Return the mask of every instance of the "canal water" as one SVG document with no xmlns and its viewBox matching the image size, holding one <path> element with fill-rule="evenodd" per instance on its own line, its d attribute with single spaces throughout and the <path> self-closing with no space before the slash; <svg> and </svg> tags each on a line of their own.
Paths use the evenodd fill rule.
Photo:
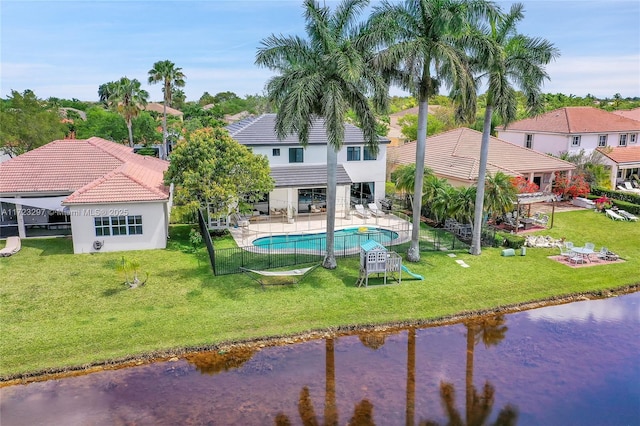
<svg viewBox="0 0 640 426">
<path fill-rule="evenodd" d="M 577 302 L 440 327 L 406 329 L 390 333 L 357 334 L 284 346 L 234 350 L 224 353 L 198 353 L 178 360 L 2 388 L 0 403 L 1 426 L 24 425 L 262 425 L 278 424 L 477 425 L 487 424 L 518 425 L 640 425 L 640 292 L 608 299 Z"/>
</svg>

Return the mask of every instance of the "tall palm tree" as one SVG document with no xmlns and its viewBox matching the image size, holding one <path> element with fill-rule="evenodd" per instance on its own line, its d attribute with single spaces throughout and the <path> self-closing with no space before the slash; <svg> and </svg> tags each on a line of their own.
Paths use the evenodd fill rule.
<svg viewBox="0 0 640 426">
<path fill-rule="evenodd" d="M 272 35 L 262 41 L 256 57 L 256 64 L 281 73 L 270 79 L 267 85 L 268 100 L 278 107 L 275 128 L 278 137 L 282 139 L 291 134 L 297 134 L 301 145 L 306 147 L 309 137 L 309 132 L 316 118 L 323 118 L 326 126 L 327 146 L 327 215 L 326 252 L 322 267 L 333 269 L 337 267 L 334 250 L 334 239 L 336 208 L 336 187 L 337 153 L 344 143 L 344 125 L 348 109 L 352 109 L 362 127 L 365 141 L 372 151 L 377 152 L 376 121 L 373 108 L 386 108 L 387 87 L 384 81 L 371 65 L 375 40 L 369 36 L 368 29 L 356 23 L 357 14 L 368 4 L 368 0 L 343 0 L 333 12 L 327 7 L 321 7 L 315 0 L 304 0 L 307 39 L 294 36 L 285 37 Z M 366 95 L 373 95 L 373 106 L 369 102 Z"/>
<path fill-rule="evenodd" d="M 172 96 L 174 88 L 183 87 L 185 86 L 185 76 L 182 71 L 182 68 L 176 67 L 174 63 L 168 60 L 155 62 L 153 68 L 148 71 L 148 83 L 153 84 L 160 82 L 162 82 L 163 86 L 162 90 L 164 95 L 163 110 L 163 144 L 165 151 L 165 158 L 169 151 L 167 143 L 167 114 L 166 110 L 167 106 L 171 106 Z"/>
<path fill-rule="evenodd" d="M 377 65 L 392 82 L 412 93 L 418 101 L 418 129 L 416 149 L 416 175 L 414 193 L 414 199 L 419 199 L 422 190 L 426 143 L 428 100 L 429 96 L 436 94 L 441 83 L 456 87 L 462 99 L 467 99 L 471 104 L 475 99 L 475 91 L 471 74 L 468 67 L 466 55 L 463 48 L 470 40 L 466 38 L 464 30 L 469 22 L 480 16 L 494 13 L 494 7 L 491 2 L 483 0 L 406 0 L 401 5 L 386 0 L 375 9 L 370 19 L 370 24 L 386 45 L 377 58 Z M 407 254 L 407 260 L 417 262 L 420 258 L 419 245 L 420 205 L 414 202 L 413 211 L 413 224 L 411 244 Z"/>
<path fill-rule="evenodd" d="M 109 98 L 114 91 L 116 82 L 109 82 L 103 84 L 99 86 L 98 91 L 99 100 L 104 106 L 108 106 L 109 104 Z"/>
<path fill-rule="evenodd" d="M 141 83 L 136 79 L 131 80 L 127 77 L 123 77 L 114 83 L 110 89 L 114 90 L 109 95 L 108 104 L 116 109 L 116 110 L 125 120 L 128 130 L 130 147 L 134 147 L 132 128 L 132 121 L 146 105 L 149 93 L 141 88 Z"/>
<path fill-rule="evenodd" d="M 536 113 L 542 111 L 543 101 L 541 94 L 541 84 L 549 77 L 545 70 L 545 65 L 558 56 L 559 52 L 549 41 L 539 38 L 533 38 L 516 33 L 516 25 L 524 16 L 522 3 L 513 4 L 509 13 L 502 17 L 490 16 L 490 25 L 482 29 L 477 36 L 486 41 L 486 45 L 490 46 L 489 51 L 482 49 L 477 51 L 472 64 L 479 73 L 478 79 L 487 79 L 488 83 L 483 128 L 479 171 L 477 185 L 477 193 L 472 243 L 470 253 L 476 255 L 481 254 L 481 234 L 487 158 L 489 148 L 491 121 L 494 110 L 500 117 L 505 127 L 516 118 L 517 98 L 514 85 L 520 88 L 526 97 L 528 113 Z"/>
</svg>

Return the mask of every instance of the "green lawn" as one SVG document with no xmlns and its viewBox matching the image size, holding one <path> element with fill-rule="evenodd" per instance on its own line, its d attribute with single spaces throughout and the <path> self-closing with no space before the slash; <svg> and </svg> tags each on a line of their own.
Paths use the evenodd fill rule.
<svg viewBox="0 0 640 426">
<path fill-rule="evenodd" d="M 405 278 L 402 285 L 363 289 L 355 287 L 359 258 L 338 259 L 339 268 L 330 272 L 319 267 L 297 287 L 270 287 L 264 291 L 245 275 L 212 276 L 206 256 L 191 254 L 185 244 L 189 227 L 174 226 L 168 250 L 73 255 L 70 239 L 23 239 L 22 250 L 11 258 L 0 258 L 0 325 L 0 376 L 6 378 L 15 374 L 82 365 L 173 348 L 196 347 L 251 338 L 295 333 L 344 325 L 381 323 L 436 318 L 461 312 L 485 309 L 574 293 L 615 288 L 640 283 L 640 223 L 616 222 L 590 211 L 556 213 L 555 228 L 542 234 L 568 238 L 578 245 L 591 240 L 598 247 L 605 245 L 625 259 L 625 263 L 574 269 L 550 260 L 546 256 L 559 253 L 557 249 L 528 249 L 526 256 L 500 257 L 500 249 L 485 249 L 478 258 L 461 251 L 456 254 L 471 267 L 462 268 L 443 252 L 423 252 L 420 264 L 406 264 L 413 271 L 426 277 L 425 282 Z M 139 261 L 142 270 L 150 273 L 148 283 L 142 288 L 127 290 L 115 266 L 123 256 Z M 396 250 L 404 254 L 406 246 Z"/>
</svg>

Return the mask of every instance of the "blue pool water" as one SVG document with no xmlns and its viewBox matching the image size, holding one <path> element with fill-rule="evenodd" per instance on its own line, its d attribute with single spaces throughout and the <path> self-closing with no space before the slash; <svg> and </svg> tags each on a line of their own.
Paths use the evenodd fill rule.
<svg viewBox="0 0 640 426">
<path fill-rule="evenodd" d="M 355 228 L 349 228 L 335 231 L 334 242 L 334 247 L 336 251 L 357 248 L 363 243 L 369 240 L 373 240 L 383 245 L 388 244 L 398 237 L 398 233 L 385 229 L 380 228 L 368 227 L 366 231 Z M 326 248 L 326 233 L 309 234 L 281 235 L 260 238 L 253 241 L 253 246 L 263 247 L 270 246 L 274 249 L 290 249 L 323 250 Z"/>
</svg>

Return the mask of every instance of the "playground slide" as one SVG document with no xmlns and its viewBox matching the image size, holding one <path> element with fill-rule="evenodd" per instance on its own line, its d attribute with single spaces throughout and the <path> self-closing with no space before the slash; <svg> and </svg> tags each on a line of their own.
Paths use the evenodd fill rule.
<svg viewBox="0 0 640 426">
<path fill-rule="evenodd" d="M 420 280 L 424 280 L 424 278 L 422 275 L 416 274 L 412 272 L 404 265 L 402 265 L 402 270 L 407 273 L 411 276 L 415 278 Z"/>
</svg>

